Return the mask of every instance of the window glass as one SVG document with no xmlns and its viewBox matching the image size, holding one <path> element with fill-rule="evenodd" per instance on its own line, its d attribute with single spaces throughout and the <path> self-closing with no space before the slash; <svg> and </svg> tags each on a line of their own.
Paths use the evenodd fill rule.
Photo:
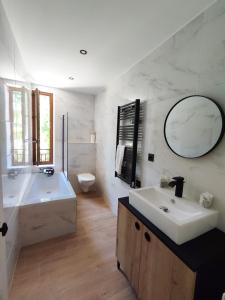
<svg viewBox="0 0 225 300">
<path fill-rule="evenodd" d="M 53 164 L 53 94 L 40 91 L 36 89 L 32 94 L 32 123 L 33 129 L 32 127 L 33 137 L 33 163 L 36 165 Z"/>
<path fill-rule="evenodd" d="M 50 161 L 50 134 L 50 97 L 46 95 L 40 95 L 39 101 L 40 113 L 40 161 L 41 163 Z"/>
</svg>

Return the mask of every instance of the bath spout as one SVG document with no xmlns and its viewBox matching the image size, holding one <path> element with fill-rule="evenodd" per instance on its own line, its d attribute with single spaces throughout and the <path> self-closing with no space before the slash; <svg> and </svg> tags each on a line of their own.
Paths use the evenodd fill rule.
<svg viewBox="0 0 225 300">
<path fill-rule="evenodd" d="M 53 175 L 54 173 L 54 168 L 50 167 L 46 168 L 43 168 L 43 173 L 47 175 L 49 177 Z"/>
</svg>

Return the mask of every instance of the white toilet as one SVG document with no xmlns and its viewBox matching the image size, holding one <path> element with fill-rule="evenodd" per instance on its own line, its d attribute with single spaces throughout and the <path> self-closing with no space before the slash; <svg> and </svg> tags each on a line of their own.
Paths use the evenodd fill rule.
<svg viewBox="0 0 225 300">
<path fill-rule="evenodd" d="M 88 190 L 89 192 L 91 185 L 92 187 L 95 182 L 95 176 L 93 174 L 87 173 L 77 174 L 78 181 L 80 185 L 83 192 L 88 192 Z"/>
</svg>

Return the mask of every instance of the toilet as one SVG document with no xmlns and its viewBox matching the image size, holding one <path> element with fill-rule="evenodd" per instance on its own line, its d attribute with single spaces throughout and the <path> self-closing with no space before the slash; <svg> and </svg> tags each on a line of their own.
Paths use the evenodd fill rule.
<svg viewBox="0 0 225 300">
<path fill-rule="evenodd" d="M 95 176 L 93 174 L 89 173 L 82 173 L 77 175 L 78 181 L 83 192 L 88 192 L 95 182 Z"/>
</svg>

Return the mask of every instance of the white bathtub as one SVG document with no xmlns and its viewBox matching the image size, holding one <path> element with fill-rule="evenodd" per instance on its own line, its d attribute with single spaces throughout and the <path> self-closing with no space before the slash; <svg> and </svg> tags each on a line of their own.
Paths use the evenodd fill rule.
<svg viewBox="0 0 225 300">
<path fill-rule="evenodd" d="M 52 176 L 48 177 L 44 174 L 38 173 L 32 174 L 30 182 L 20 205 L 20 214 L 21 240 L 22 246 L 25 246 L 36 243 L 56 237 L 70 233 L 74 233 L 76 229 L 76 196 L 70 183 L 65 177 L 63 173 L 56 173 Z"/>
<path fill-rule="evenodd" d="M 21 202 L 27 186 L 29 181 L 30 175 L 25 173 L 19 173 L 18 175 L 13 178 L 11 178 L 7 175 L 2 175 L 3 196 L 3 207 L 6 208 L 15 208 L 15 207 L 20 205 Z"/>
<path fill-rule="evenodd" d="M 22 206 L 25 205 L 34 204 L 52 201 L 59 200 L 74 198 L 76 197 L 75 193 L 70 183 L 66 178 L 62 172 L 57 172 L 53 176 L 47 177 L 47 175 L 40 173 L 33 173 L 30 180 L 28 189 L 25 194 L 20 205 Z"/>
</svg>

